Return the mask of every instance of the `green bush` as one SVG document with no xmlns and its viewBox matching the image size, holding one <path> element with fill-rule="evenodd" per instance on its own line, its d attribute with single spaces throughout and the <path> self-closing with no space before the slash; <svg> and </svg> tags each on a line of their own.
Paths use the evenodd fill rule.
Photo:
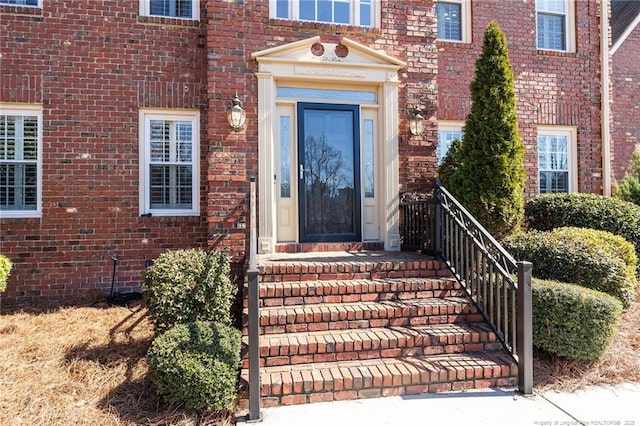
<svg viewBox="0 0 640 426">
<path fill-rule="evenodd" d="M 524 208 L 524 189 L 526 176 L 524 165 L 524 147 L 519 133 L 515 99 L 514 78 L 510 61 L 506 37 L 497 24 L 493 22 L 487 26 L 484 36 L 482 53 L 476 63 L 475 77 L 470 85 L 471 101 L 471 110 L 465 121 L 462 143 L 450 160 L 440 168 L 440 178 L 443 184 L 493 236 L 502 238 L 520 227 Z"/>
<path fill-rule="evenodd" d="M 197 320 L 212 321 L 224 324 L 231 324 L 230 310 L 236 289 L 229 278 L 230 269 L 229 258 L 224 254 L 205 251 L 201 249 L 168 251 L 160 256 L 146 272 L 142 286 L 148 310 L 149 317 L 157 333 L 166 330 L 178 323 L 192 322 Z"/>
<path fill-rule="evenodd" d="M 187 408 L 199 410 L 218 410 L 231 408 L 237 393 L 236 385 L 238 371 L 240 363 L 241 333 L 233 327 L 225 325 L 198 321 L 185 324 L 179 324 L 154 339 L 147 355 L 150 376 L 159 393 L 172 401 L 184 403 Z"/>
<path fill-rule="evenodd" d="M 640 206 L 614 198 L 591 194 L 564 193 L 560 194 L 546 194 L 535 197 L 526 204 L 525 211 L 526 223 L 530 229 L 547 230 L 559 227 L 569 226 L 607 231 L 623 237 L 635 246 L 636 256 L 640 258 Z M 640 270 L 637 271 L 640 276 Z"/>
<path fill-rule="evenodd" d="M 0 294 L 6 289 L 8 278 L 10 274 L 12 267 L 12 263 L 8 257 L 4 255 L 0 254 Z"/>
<path fill-rule="evenodd" d="M 621 183 L 614 186 L 613 195 L 618 198 L 635 204 L 640 206 L 640 152 L 634 152 L 633 159 L 631 160 L 629 168 L 631 169 L 631 173 L 626 173 Z"/>
<path fill-rule="evenodd" d="M 554 280 L 581 285 L 585 287 L 604 292 L 620 299 L 625 307 L 629 307 L 637 281 L 635 270 L 637 261 L 631 245 L 621 237 L 606 232 L 591 229 L 566 227 L 549 231 L 533 231 L 505 239 L 502 244 L 515 258 L 530 261 L 534 264 L 533 275 L 538 278 Z"/>
<path fill-rule="evenodd" d="M 533 338 L 534 346 L 561 357 L 582 361 L 590 361 L 598 359 L 611 342 L 615 333 L 622 311 L 622 305 L 618 300 L 606 294 L 576 285 L 534 279 L 532 286 Z"/>
</svg>

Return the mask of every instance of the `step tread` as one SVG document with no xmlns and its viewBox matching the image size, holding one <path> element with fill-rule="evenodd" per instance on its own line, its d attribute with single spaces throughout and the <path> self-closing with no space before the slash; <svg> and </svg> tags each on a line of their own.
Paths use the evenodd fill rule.
<svg viewBox="0 0 640 426">
<path fill-rule="evenodd" d="M 369 339 L 384 340 L 403 339 L 421 337 L 434 337 L 447 343 L 449 336 L 477 334 L 485 334 L 488 341 L 497 341 L 495 334 L 488 325 L 481 323 L 464 323 L 450 324 L 441 324 L 406 326 L 376 327 L 361 329 L 347 329 L 343 330 L 302 332 L 271 334 L 260 336 L 260 347 L 264 348 L 294 344 L 299 345 L 322 342 L 328 351 L 336 349 L 335 343 L 348 341 Z M 424 345 L 430 343 L 425 341 Z"/>
<path fill-rule="evenodd" d="M 364 389 L 377 389 L 399 387 L 403 389 L 400 393 L 416 393 L 430 391 L 432 385 L 458 383 L 463 388 L 495 386 L 495 379 L 511 378 L 517 375 L 516 363 L 507 355 L 498 351 L 472 353 L 371 359 L 265 367 L 261 369 L 262 397 L 342 391 L 358 391 Z"/>
</svg>

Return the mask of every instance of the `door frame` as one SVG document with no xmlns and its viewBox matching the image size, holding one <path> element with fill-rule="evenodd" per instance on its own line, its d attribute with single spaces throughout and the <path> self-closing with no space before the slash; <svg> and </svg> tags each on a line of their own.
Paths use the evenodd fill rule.
<svg viewBox="0 0 640 426">
<path fill-rule="evenodd" d="M 356 104 L 338 104 L 330 103 L 298 102 L 296 106 L 297 128 L 297 160 L 296 175 L 298 179 L 298 239 L 300 243 L 311 242 L 358 242 L 362 240 L 361 218 L 362 214 L 361 207 L 361 180 L 360 151 L 361 147 L 360 134 L 360 106 Z M 308 234 L 306 228 L 306 187 L 300 174 L 301 166 L 305 168 L 305 149 L 304 136 L 305 132 L 304 119 L 304 113 L 308 110 L 343 111 L 349 111 L 353 113 L 352 120 L 352 144 L 354 188 L 353 197 L 353 209 L 354 215 L 353 219 L 354 233 L 319 234 Z"/>
</svg>

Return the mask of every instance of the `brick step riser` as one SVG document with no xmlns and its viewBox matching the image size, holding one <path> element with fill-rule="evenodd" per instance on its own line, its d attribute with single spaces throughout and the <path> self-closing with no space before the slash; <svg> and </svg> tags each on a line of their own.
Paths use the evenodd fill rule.
<svg viewBox="0 0 640 426">
<path fill-rule="evenodd" d="M 320 351 L 308 352 L 304 349 L 291 352 L 287 355 L 264 355 L 265 350 L 261 355 L 260 362 L 261 367 L 292 365 L 341 361 L 404 357 L 452 354 L 462 354 L 470 352 L 490 352 L 502 350 L 502 345 L 498 342 L 479 342 L 477 343 L 453 344 L 439 344 L 424 346 L 416 346 L 396 348 L 384 348 L 367 349 L 361 348 L 350 350 L 318 352 Z M 242 368 L 248 368 L 248 359 L 243 359 Z M 289 352 L 285 346 L 282 352 Z M 352 343 L 351 347 L 357 346 Z"/>
<path fill-rule="evenodd" d="M 307 323 L 309 322 L 277 324 L 264 325 L 260 327 L 260 334 L 264 335 L 273 334 L 322 331 L 358 329 L 401 326 L 432 325 L 466 323 L 484 321 L 481 314 L 461 314 L 453 314 L 435 315 L 405 318 L 401 317 L 389 318 L 357 319 Z M 243 334 L 246 335 L 246 328 Z"/>
<path fill-rule="evenodd" d="M 429 290 L 414 292 L 397 292 L 363 293 L 339 294 L 295 296 L 275 297 L 262 295 L 260 299 L 260 307 L 269 307 L 334 303 L 372 302 L 391 301 L 398 301 L 418 299 L 456 297 L 461 298 L 466 296 L 465 290 L 461 289 L 452 289 L 448 290 Z M 243 304 L 245 309 L 248 307 L 248 302 L 246 299 Z"/>
<path fill-rule="evenodd" d="M 516 385 L 517 367 L 513 361 L 504 355 L 497 355 L 476 354 L 477 360 L 449 358 L 442 356 L 434 364 L 424 366 L 418 358 L 408 359 L 406 363 L 392 360 L 388 363 L 383 363 L 376 360 L 336 363 L 317 364 L 316 368 L 310 369 L 303 366 L 299 369 L 295 366 L 289 367 L 270 367 L 263 369 L 261 395 L 264 406 L 298 404 L 302 403 L 433 392 Z"/>
<path fill-rule="evenodd" d="M 398 270 L 366 271 L 349 271 L 341 272 L 327 271 L 320 269 L 318 271 L 306 272 L 302 272 L 262 273 L 260 279 L 262 283 L 271 282 L 297 282 L 320 281 L 351 280 L 381 279 L 418 278 L 426 278 L 451 277 L 451 273 L 447 270 L 443 269 L 416 269 Z"/>
</svg>

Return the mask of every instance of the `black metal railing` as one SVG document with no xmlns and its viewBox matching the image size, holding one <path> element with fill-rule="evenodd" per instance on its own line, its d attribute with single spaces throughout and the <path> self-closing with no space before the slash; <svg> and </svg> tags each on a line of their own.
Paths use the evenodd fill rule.
<svg viewBox="0 0 640 426">
<path fill-rule="evenodd" d="M 440 183 L 436 182 L 432 196 L 402 195 L 401 200 L 401 229 L 404 249 L 417 249 L 441 257 L 464 288 L 506 349 L 510 352 L 518 364 L 520 393 L 531 394 L 533 378 L 532 355 L 531 278 L 532 265 L 528 262 L 517 262 L 489 233 Z"/>
<path fill-rule="evenodd" d="M 258 280 L 259 272 L 257 266 L 257 239 L 256 216 L 256 188 L 255 177 L 252 176 L 250 186 L 250 217 L 249 264 L 247 272 L 248 292 L 248 326 L 249 372 L 249 421 L 259 421 L 261 417 L 260 408 L 260 382 L 259 359 L 259 297 Z"/>
</svg>

